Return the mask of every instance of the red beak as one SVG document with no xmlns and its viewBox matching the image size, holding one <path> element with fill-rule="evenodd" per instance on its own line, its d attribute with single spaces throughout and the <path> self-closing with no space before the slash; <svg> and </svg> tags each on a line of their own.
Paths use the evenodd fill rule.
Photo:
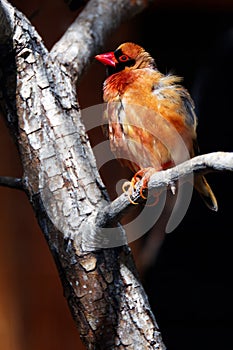
<svg viewBox="0 0 233 350">
<path fill-rule="evenodd" d="M 97 60 L 106 65 L 115 67 L 117 62 L 117 61 L 114 55 L 114 52 L 107 52 L 109 53 L 105 53 L 97 55 L 95 57 Z"/>
</svg>

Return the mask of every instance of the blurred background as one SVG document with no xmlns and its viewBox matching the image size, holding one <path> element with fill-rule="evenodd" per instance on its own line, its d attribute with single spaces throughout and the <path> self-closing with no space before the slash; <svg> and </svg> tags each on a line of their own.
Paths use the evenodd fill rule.
<svg viewBox="0 0 233 350">
<path fill-rule="evenodd" d="M 232 173 L 209 174 L 207 177 L 218 199 L 219 209 L 218 213 L 210 212 L 203 204 L 198 195 L 194 192 L 187 214 L 177 228 L 164 238 L 163 231 L 163 221 L 157 223 L 152 231 L 131 245 L 140 274 L 168 350 L 221 349 L 230 349 L 233 342 L 233 301 L 232 274 L 233 260 L 232 247 L 233 243 L 232 214 Z M 159 70 L 165 73 L 172 72 L 183 77 L 183 84 L 190 92 L 196 104 L 196 111 L 199 118 L 198 137 L 201 153 L 216 151 L 232 151 L 233 119 L 231 107 L 233 92 L 233 0 L 227 0 L 157 0 L 147 10 L 121 26 L 111 37 L 104 50 L 112 50 L 125 41 L 133 41 L 143 46 L 156 60 Z M 0 348 L 6 350 L 80 350 L 84 349 L 68 309 L 54 263 L 26 196 L 21 192 L 0 187 Z M 42 37 L 46 45 L 50 49 L 76 17 L 83 7 L 73 5 L 72 11 L 64 0 L 14 0 L 10 1 L 29 18 Z M 81 81 L 78 92 L 80 105 L 85 108 L 102 102 L 102 84 L 105 77 L 105 70 L 98 62 L 94 62 Z M 22 170 L 16 149 L 1 116 L 0 121 L 0 175 L 21 176 Z M 101 174 L 112 198 L 116 195 L 114 186 L 120 178 L 132 176 L 127 170 L 121 168 L 116 162 L 101 169 Z M 89 134 L 92 146 L 104 139 L 100 130 L 93 130 Z M 152 244 L 155 248 L 151 252 L 147 250 Z"/>
</svg>

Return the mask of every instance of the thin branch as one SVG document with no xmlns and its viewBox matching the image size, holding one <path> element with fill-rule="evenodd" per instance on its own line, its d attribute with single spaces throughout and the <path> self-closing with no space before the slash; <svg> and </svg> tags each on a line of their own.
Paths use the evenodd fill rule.
<svg viewBox="0 0 233 350">
<path fill-rule="evenodd" d="M 192 174 L 204 174 L 212 172 L 229 171 L 233 171 L 233 153 L 229 152 L 213 152 L 213 153 L 197 156 L 180 164 L 173 168 L 158 172 L 152 175 L 148 184 L 148 191 L 158 191 L 165 190 L 177 181 L 185 182 Z M 134 205 L 129 200 L 127 193 L 123 193 L 98 213 L 96 221 L 98 227 L 103 227 L 115 222 L 122 217 L 126 210 L 127 210 Z M 140 182 L 135 191 L 131 197 L 132 201 L 137 203 L 143 199 L 140 196 Z"/>
<path fill-rule="evenodd" d="M 24 185 L 22 178 L 17 178 L 4 176 L 0 176 L 0 186 L 12 188 L 12 189 L 25 190 Z"/>
<path fill-rule="evenodd" d="M 204 174 L 212 172 L 229 171 L 233 171 L 233 152 L 222 152 L 214 152 L 198 156 L 184 162 L 175 167 L 159 173 L 154 174 L 149 182 L 149 190 L 151 190 L 170 185 L 171 184 L 178 180 L 180 180 L 184 182 L 187 177 L 192 174 Z"/>
</svg>

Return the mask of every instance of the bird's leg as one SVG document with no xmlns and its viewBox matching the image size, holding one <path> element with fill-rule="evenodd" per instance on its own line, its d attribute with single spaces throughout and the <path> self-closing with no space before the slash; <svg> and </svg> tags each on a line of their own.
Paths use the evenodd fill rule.
<svg viewBox="0 0 233 350">
<path fill-rule="evenodd" d="M 141 181 L 142 181 L 142 183 L 140 187 L 140 195 L 143 199 L 147 199 L 147 198 L 143 193 L 148 187 L 148 183 L 151 175 L 155 172 L 155 169 L 151 167 L 147 167 L 149 168 L 144 168 L 139 170 L 133 177 L 131 180 L 132 188 L 136 189 L 136 184 Z"/>
<path fill-rule="evenodd" d="M 132 195 L 134 191 L 134 186 L 133 188 L 132 182 L 128 181 L 127 181 L 123 183 L 122 188 L 123 192 L 128 194 L 128 198 L 131 203 L 135 205 L 139 204 L 135 202 L 131 199 L 131 195 Z"/>
<path fill-rule="evenodd" d="M 122 188 L 124 192 L 128 192 L 130 202 L 134 204 L 139 204 L 132 201 L 131 196 L 136 188 L 137 184 L 141 181 L 142 181 L 142 183 L 140 187 L 140 197 L 146 200 L 147 198 L 144 194 L 143 192 L 148 188 L 148 182 L 152 174 L 153 174 L 157 171 L 154 168 L 150 167 L 147 168 L 144 168 L 139 170 L 133 177 L 130 182 L 126 182 L 124 183 Z M 155 200 L 152 205 L 156 205 L 158 202 L 160 193 L 156 193 L 155 195 L 154 193 Z"/>
</svg>

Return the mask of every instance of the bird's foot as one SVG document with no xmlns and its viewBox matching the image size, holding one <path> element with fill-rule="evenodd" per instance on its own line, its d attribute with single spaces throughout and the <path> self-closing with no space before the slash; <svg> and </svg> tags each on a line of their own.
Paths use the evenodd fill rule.
<svg viewBox="0 0 233 350">
<path fill-rule="evenodd" d="M 152 174 L 156 172 L 155 168 L 149 167 L 148 168 L 144 168 L 139 170 L 133 177 L 130 181 L 125 182 L 122 187 L 123 191 L 127 193 L 128 195 L 129 201 L 133 204 L 137 204 L 139 203 L 133 201 L 131 197 L 132 197 L 133 193 L 138 189 L 137 187 L 140 181 L 140 187 L 139 194 L 140 192 L 140 197 L 145 200 L 147 199 L 147 195 L 145 195 L 146 190 L 147 191 L 148 187 L 148 183 L 150 178 Z M 157 204 L 158 202 L 160 193 L 157 192 L 152 195 L 155 199 L 152 204 L 146 204 L 149 206 L 153 206 Z"/>
</svg>

